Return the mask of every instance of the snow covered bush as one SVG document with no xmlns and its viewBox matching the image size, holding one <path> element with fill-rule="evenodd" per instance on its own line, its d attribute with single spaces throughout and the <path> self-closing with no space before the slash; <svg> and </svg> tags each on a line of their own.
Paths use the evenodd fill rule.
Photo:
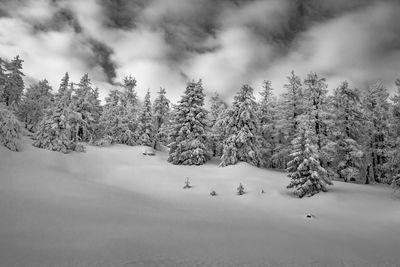
<svg viewBox="0 0 400 267">
<path fill-rule="evenodd" d="M 243 195 L 245 193 L 244 188 L 244 186 L 240 183 L 239 187 L 237 189 L 237 194 L 239 195 Z"/>
<path fill-rule="evenodd" d="M 190 184 L 189 178 L 187 178 L 185 182 L 185 184 L 183 188 L 183 189 L 187 189 L 192 187 Z"/>
<path fill-rule="evenodd" d="M 4 105 L 0 104 L 0 144 L 4 146 L 13 151 L 20 151 L 20 143 L 21 127 L 18 121 L 12 111 L 8 110 Z"/>
<path fill-rule="evenodd" d="M 394 177 L 391 185 L 395 190 L 399 190 L 400 188 L 400 174 L 398 174 L 398 175 Z"/>
</svg>

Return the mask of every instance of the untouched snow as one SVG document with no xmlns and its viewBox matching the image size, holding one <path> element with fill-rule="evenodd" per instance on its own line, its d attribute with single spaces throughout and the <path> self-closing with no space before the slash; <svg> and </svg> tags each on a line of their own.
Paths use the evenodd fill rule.
<svg viewBox="0 0 400 267">
<path fill-rule="evenodd" d="M 359 185 L 336 182 L 328 193 L 322 193 L 311 198 L 297 199 L 285 188 L 289 181 L 285 174 L 268 170 L 256 168 L 244 163 L 219 169 L 216 160 L 203 166 L 175 166 L 166 162 L 167 154 L 158 152 L 156 156 L 142 156 L 143 147 L 131 147 L 119 145 L 102 148 L 88 146 L 85 153 L 62 154 L 30 147 L 30 141 L 24 138 L 23 152 L 15 153 L 0 146 L 0 266 L 354 266 L 400 266 L 400 200 L 388 187 Z M 247 194 L 238 197 L 235 190 L 242 182 Z M 190 178 L 192 189 L 182 189 L 186 177 Z M 215 190 L 219 196 L 210 197 L 211 190 Z M 312 214 L 316 218 L 306 218 L 306 214 Z"/>
</svg>

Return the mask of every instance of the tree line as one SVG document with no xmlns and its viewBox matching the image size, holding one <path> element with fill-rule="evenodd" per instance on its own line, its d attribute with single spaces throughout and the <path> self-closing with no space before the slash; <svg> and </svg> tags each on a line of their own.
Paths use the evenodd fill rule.
<svg viewBox="0 0 400 267">
<path fill-rule="evenodd" d="M 14 151 L 18 150 L 18 140 L 22 127 L 33 134 L 33 146 L 65 153 L 85 150 L 85 143 L 101 146 L 114 144 L 139 145 L 151 146 L 156 149 L 168 148 L 168 161 L 174 164 L 201 165 L 213 157 L 220 157 L 222 168 L 243 161 L 258 167 L 287 170 L 290 181 L 288 188 L 293 188 L 295 194 L 300 197 L 313 195 L 321 191 L 326 191 L 333 179 L 347 182 L 380 183 L 392 184 L 396 188 L 400 188 L 400 79 L 396 80 L 397 91 L 391 98 L 386 88 L 380 80 L 361 90 L 354 88 L 345 81 L 338 87 L 329 91 L 325 79 L 312 72 L 302 79 L 293 71 L 289 74 L 282 94 L 275 96 L 271 81 L 265 80 L 262 85 L 259 100 L 255 97 L 253 88 L 245 84 L 238 90 L 230 106 L 215 93 L 210 98 L 209 109 L 205 107 L 205 95 L 201 80 L 188 82 L 181 99 L 175 105 L 168 101 L 165 88 L 160 88 L 153 103 L 148 90 L 143 102 L 139 100 L 136 92 L 137 80 L 129 76 L 124 78 L 122 88 L 111 90 L 102 106 L 99 97 L 99 89 L 93 86 L 88 74 L 83 75 L 78 83 L 71 82 L 67 72 L 64 76 L 56 93 L 45 79 L 24 88 L 22 65 L 22 60 L 17 56 L 9 61 L 0 58 L 0 143 Z"/>
</svg>

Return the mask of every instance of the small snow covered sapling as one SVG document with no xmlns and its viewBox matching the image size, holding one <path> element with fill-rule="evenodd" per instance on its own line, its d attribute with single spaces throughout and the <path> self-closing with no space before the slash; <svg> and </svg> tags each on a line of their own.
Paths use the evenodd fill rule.
<svg viewBox="0 0 400 267">
<path fill-rule="evenodd" d="M 395 191 L 399 190 L 400 192 L 400 174 L 398 174 L 393 180 L 391 185 L 392 187 Z"/>
<path fill-rule="evenodd" d="M 237 189 L 237 194 L 239 195 L 243 195 L 245 193 L 243 185 L 240 183 L 239 187 Z"/>
<path fill-rule="evenodd" d="M 187 178 L 185 182 L 185 184 L 183 188 L 183 189 L 187 189 L 192 187 L 190 184 L 189 178 Z"/>
<path fill-rule="evenodd" d="M 212 190 L 210 194 L 212 196 L 217 196 L 217 194 L 215 190 Z"/>
</svg>

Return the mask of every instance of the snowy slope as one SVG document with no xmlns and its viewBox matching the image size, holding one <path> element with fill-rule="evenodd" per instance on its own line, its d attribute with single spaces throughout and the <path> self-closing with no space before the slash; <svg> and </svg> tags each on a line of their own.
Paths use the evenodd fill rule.
<svg viewBox="0 0 400 267">
<path fill-rule="evenodd" d="M 295 199 L 286 188 L 288 181 L 286 174 L 253 167 L 243 163 L 225 168 L 217 168 L 217 161 L 201 166 L 176 166 L 166 163 L 166 153 L 159 153 L 153 157 L 141 155 L 142 148 L 119 145 L 103 148 L 89 146 L 86 153 L 61 154 L 31 147 L 26 139 L 22 152 L 14 153 L 0 146 L 0 266 L 395 266 L 400 264 L 400 201 L 387 187 L 358 185 L 336 182 L 328 193 L 323 193 L 311 198 Z M 236 196 L 236 187 L 242 182 L 248 194 Z M 186 177 L 190 178 L 193 189 L 182 190 Z M 304 216 L 310 212 L 317 217 L 309 220 Z M 217 197 L 208 196 L 212 189 L 218 193 Z M 267 193 L 261 194 L 262 188 Z"/>
</svg>

